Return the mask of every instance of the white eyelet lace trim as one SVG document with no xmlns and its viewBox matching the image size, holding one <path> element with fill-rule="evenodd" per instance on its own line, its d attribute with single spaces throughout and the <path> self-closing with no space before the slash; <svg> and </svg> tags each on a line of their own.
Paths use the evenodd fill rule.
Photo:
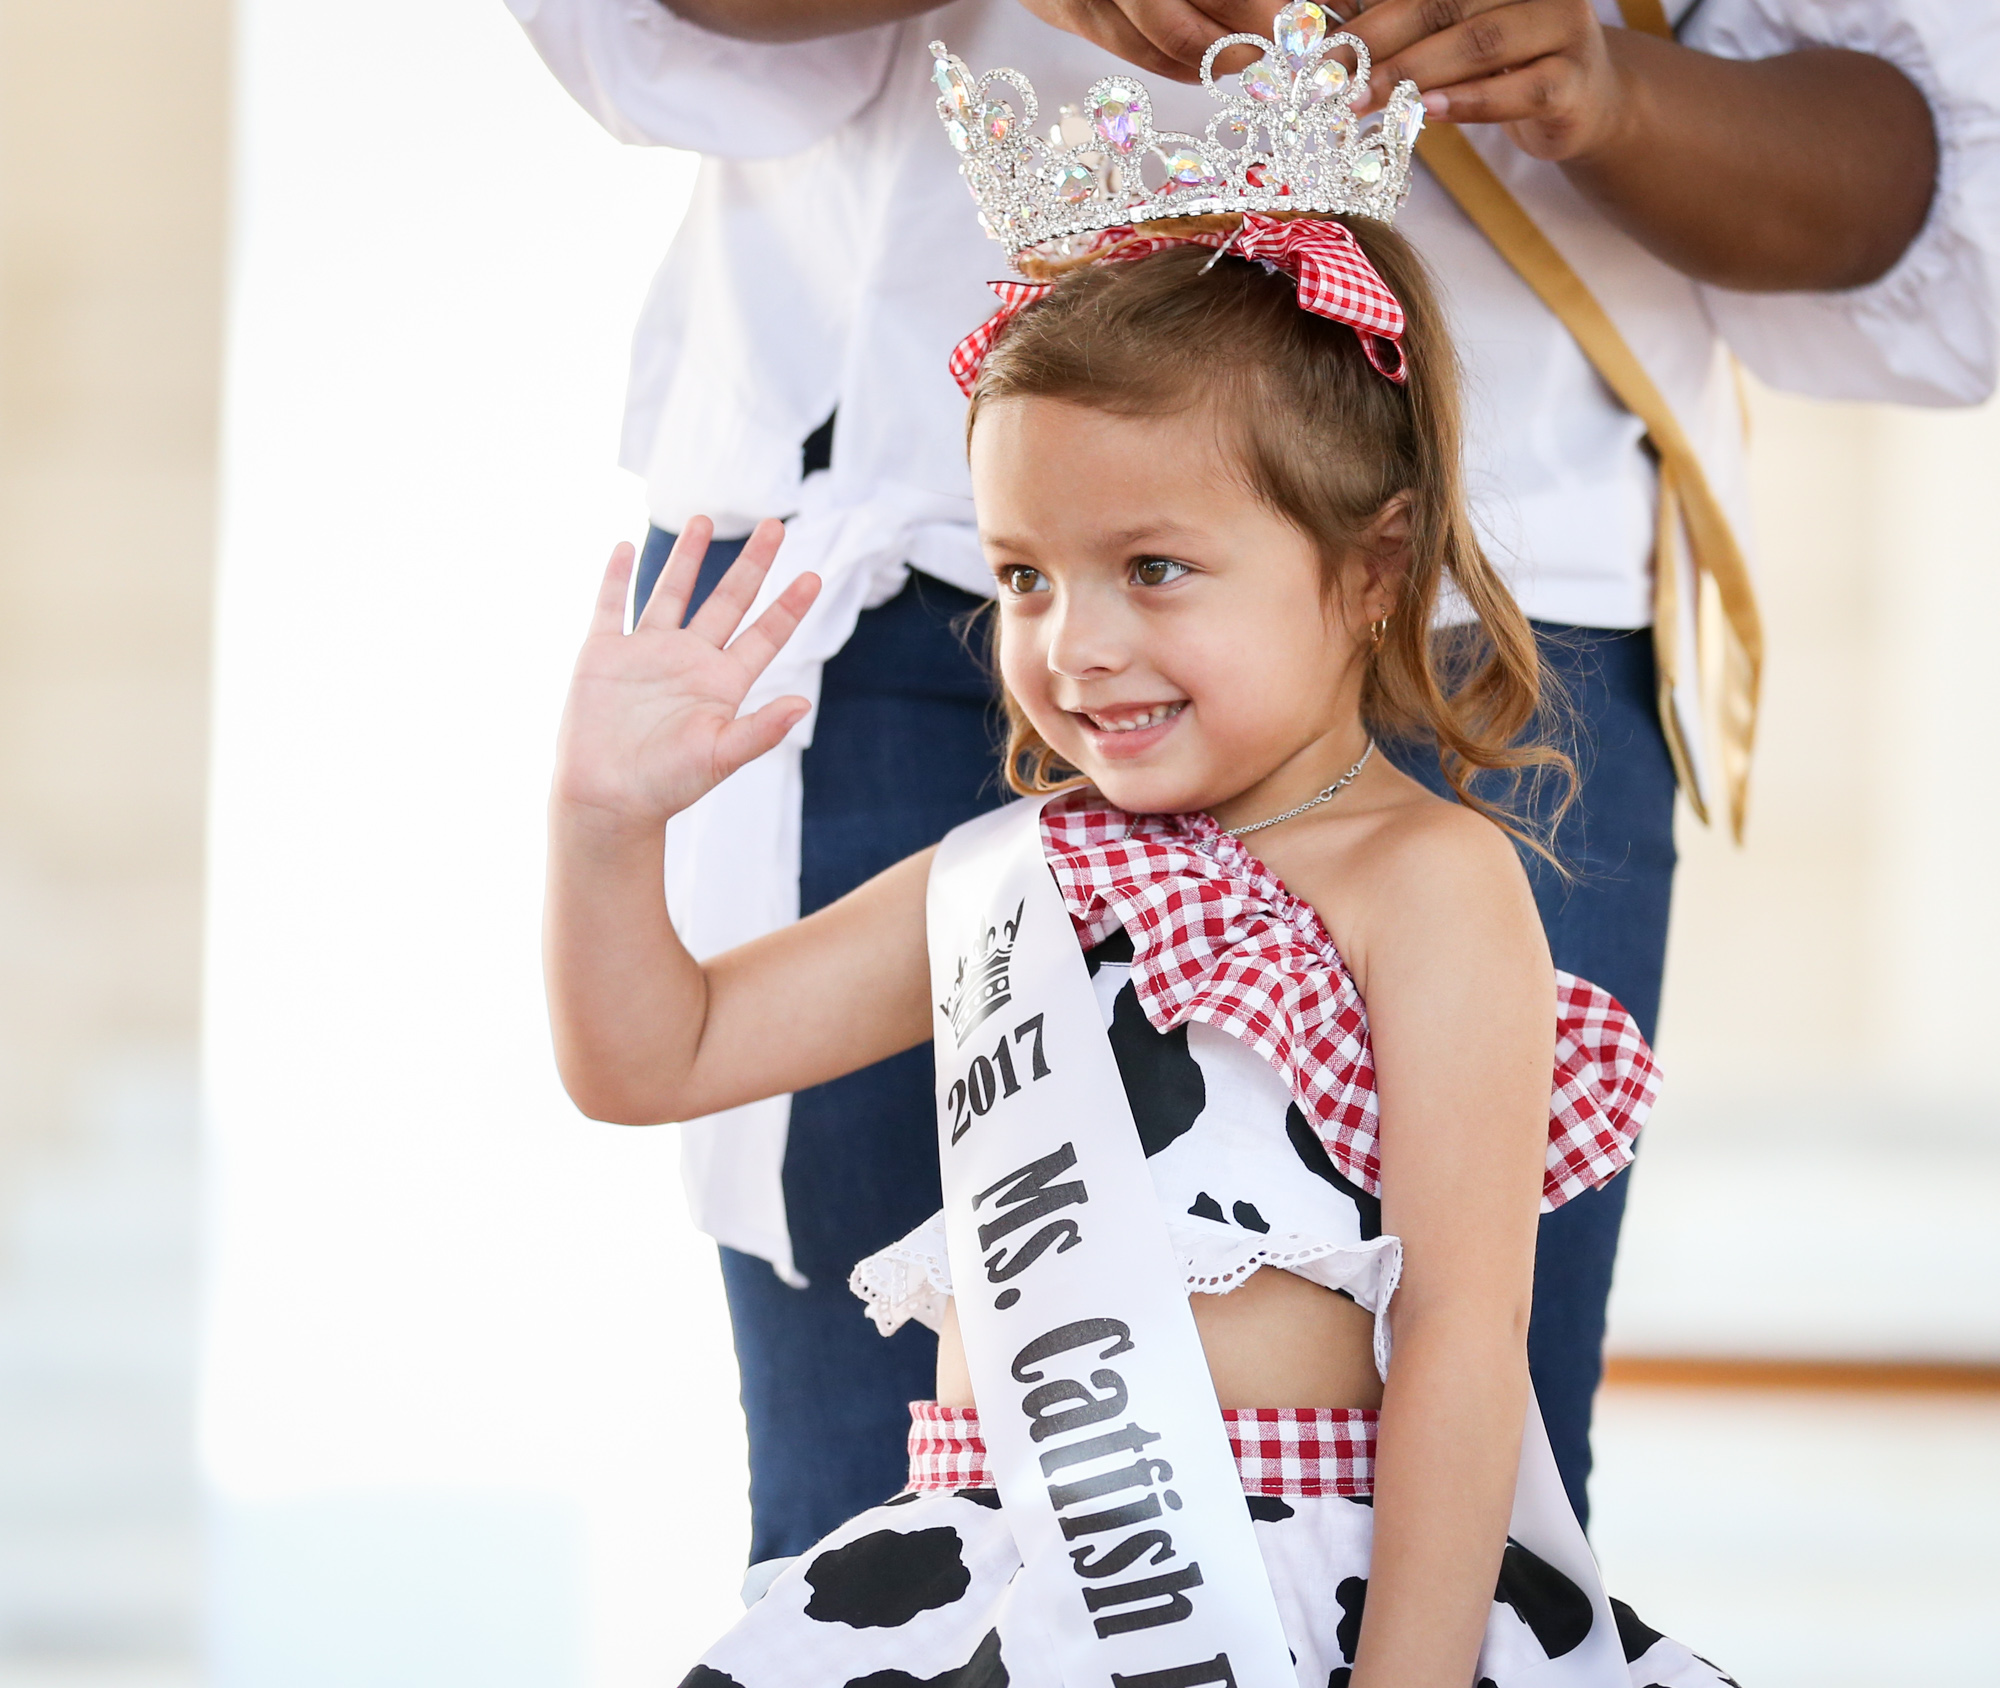
<svg viewBox="0 0 2000 1688">
<path fill-rule="evenodd" d="M 1374 1316 L 1374 1355 L 1379 1374 L 1386 1376 L 1390 1350 L 1388 1311 L 1401 1275 L 1401 1239 L 1388 1235 L 1359 1243 L 1316 1241 L 1294 1235 L 1269 1237 L 1207 1220 L 1169 1221 L 1168 1229 L 1189 1293 L 1227 1295 L 1264 1266 L 1276 1267 L 1346 1294 Z M 890 1335 L 911 1319 L 938 1330 L 953 1291 L 942 1212 L 894 1244 L 860 1262 L 850 1275 L 849 1289 L 866 1304 L 869 1317 L 884 1336 Z"/>
<path fill-rule="evenodd" d="M 897 1242 L 858 1263 L 850 1274 L 849 1289 L 866 1304 L 868 1315 L 883 1336 L 889 1336 L 912 1318 L 933 1331 L 939 1329 L 952 1291 L 942 1211 Z"/>
</svg>

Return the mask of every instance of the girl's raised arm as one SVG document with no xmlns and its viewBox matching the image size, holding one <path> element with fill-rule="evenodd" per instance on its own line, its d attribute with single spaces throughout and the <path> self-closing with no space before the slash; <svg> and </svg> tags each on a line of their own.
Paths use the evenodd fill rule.
<svg viewBox="0 0 2000 1688">
<path fill-rule="evenodd" d="M 828 1080 L 920 1043 L 930 1034 L 924 912 L 929 853 L 906 860 L 808 920 L 699 964 L 675 934 L 663 896 L 665 823 L 747 762 L 775 747 L 810 707 L 803 697 L 781 698 L 739 718 L 743 698 L 795 629 L 819 589 L 817 577 L 802 574 L 748 628 L 738 631 L 784 536 L 779 522 L 761 523 L 736 563 L 684 629 L 681 623 L 713 524 L 691 520 L 632 634 L 622 631 L 634 553 L 628 544 L 614 550 L 566 701 L 552 793 L 545 921 L 545 973 L 558 1066 L 569 1095 L 588 1116 L 630 1125 L 684 1119 Z"/>
</svg>

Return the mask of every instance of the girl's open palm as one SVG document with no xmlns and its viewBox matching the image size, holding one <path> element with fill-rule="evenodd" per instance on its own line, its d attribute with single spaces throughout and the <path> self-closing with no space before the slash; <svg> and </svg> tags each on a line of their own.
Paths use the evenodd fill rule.
<svg viewBox="0 0 2000 1688">
<path fill-rule="evenodd" d="M 617 830 L 660 827 L 744 764 L 774 747 L 810 708 L 805 697 L 783 697 L 739 718 L 738 712 L 750 688 L 792 634 L 820 588 L 817 576 L 802 574 L 747 628 L 737 631 L 771 566 L 784 534 L 780 522 L 761 522 L 735 563 L 684 628 L 681 624 L 713 529 L 706 517 L 690 520 L 632 633 L 622 630 L 635 554 L 629 543 L 615 548 L 603 581 L 590 631 L 576 662 L 559 738 L 554 800 L 581 818 Z"/>
</svg>

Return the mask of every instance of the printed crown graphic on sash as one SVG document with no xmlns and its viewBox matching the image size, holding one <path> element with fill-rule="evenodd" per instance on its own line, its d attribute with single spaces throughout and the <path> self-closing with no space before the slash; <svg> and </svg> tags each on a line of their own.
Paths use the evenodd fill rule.
<svg viewBox="0 0 2000 1688">
<path fill-rule="evenodd" d="M 1009 968 L 1020 924 L 1021 911 L 1018 907 L 1012 917 L 987 928 L 969 955 L 962 957 L 950 990 L 938 1007 L 954 1033 L 956 1045 L 962 1047 L 971 1032 L 1010 1000 Z"/>
</svg>

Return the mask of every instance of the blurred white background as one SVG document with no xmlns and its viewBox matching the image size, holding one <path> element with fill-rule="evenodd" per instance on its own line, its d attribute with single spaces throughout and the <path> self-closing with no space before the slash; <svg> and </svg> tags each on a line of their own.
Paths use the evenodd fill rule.
<svg viewBox="0 0 2000 1688">
<path fill-rule="evenodd" d="M 612 467 L 629 325 L 684 202 L 687 160 L 618 149 L 566 101 L 496 0 L 181 0 L 0 0 L 0 1404 L 0 1688 L 608 1688 L 673 1682 L 731 1611 L 746 1538 L 741 1427 L 712 1251 L 685 1223 L 672 1136 L 583 1124 L 560 1096 L 547 1053 L 536 960 L 541 798 L 560 687 L 608 544 L 643 526 L 636 487 Z M 1984 1638 L 1999 1572 L 2000 1325 L 2000 1084 L 1990 1060 L 2000 906 L 1992 887 L 1986 642 L 2000 619 L 2000 414 L 1917 416 L 1758 399 L 1755 443 L 1772 666 L 1750 848 L 1687 830 L 1662 1041 L 1669 1093 L 1640 1163 L 1614 1315 L 1614 1347 L 1638 1361 L 1805 1359 L 1969 1362 L 1954 1391 L 1687 1389 L 1658 1364 L 1606 1392 L 1596 1535 L 1618 1591 L 1762 1688 L 1995 1682 Z M 195 1133 L 196 1035 L 205 1018 L 205 1130 Z"/>
<path fill-rule="evenodd" d="M 686 159 L 618 150 L 567 103 L 500 6 L 376 0 L 335 10 L 256 0 L 239 8 L 235 247 L 225 419 L 210 833 L 207 997 L 209 1318 L 200 1443 L 215 1523 L 210 1640 L 215 1681 L 250 1684 L 641 1684 L 692 1654 L 733 1597 L 745 1548 L 741 1438 L 714 1260 L 682 1219 L 675 1136 L 582 1124 L 560 1095 L 548 1051 L 537 961 L 541 810 L 561 689 L 610 543 L 643 527 L 635 485 L 612 467 L 628 330 L 691 182 Z"/>
</svg>

